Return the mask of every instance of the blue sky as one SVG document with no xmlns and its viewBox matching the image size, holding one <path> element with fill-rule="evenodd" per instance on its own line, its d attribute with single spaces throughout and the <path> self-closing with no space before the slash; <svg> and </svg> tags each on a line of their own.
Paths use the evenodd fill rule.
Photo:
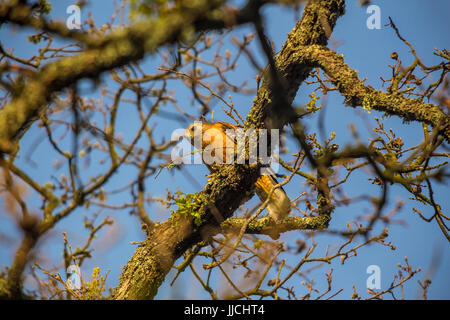
<svg viewBox="0 0 450 320">
<path fill-rule="evenodd" d="M 426 1 L 420 0 L 373 1 L 381 10 L 381 30 L 369 30 L 366 26 L 366 20 L 369 16 L 356 0 L 348 0 L 346 14 L 339 19 L 332 36 L 330 47 L 337 43 L 336 51 L 345 56 L 345 62 L 358 71 L 359 78 L 367 78 L 366 83 L 378 89 L 381 85 L 380 76 L 387 79 L 390 74 L 391 52 L 396 51 L 404 64 L 411 63 L 413 59 L 406 46 L 397 38 L 392 28 L 385 26 L 391 16 L 404 38 L 410 41 L 425 64 L 434 65 L 441 61 L 432 54 L 434 48 L 448 48 L 450 43 L 446 30 L 450 27 L 448 17 L 450 2 L 445 0 Z M 393 208 L 397 199 L 405 199 L 405 206 L 394 218 L 405 221 L 407 225 L 390 225 L 390 240 L 396 247 L 396 251 L 380 245 L 370 245 L 358 251 L 358 256 L 347 260 L 342 266 L 338 260 L 315 271 L 311 274 L 320 289 L 326 288 L 325 273 L 333 268 L 333 293 L 343 287 L 340 299 L 350 299 L 353 284 L 364 296 L 367 276 L 366 270 L 369 265 L 380 265 L 382 290 L 387 287 L 406 255 L 413 268 L 421 267 L 422 271 L 406 284 L 405 293 L 408 298 L 416 298 L 418 280 L 423 280 L 429 269 L 433 254 L 439 255 L 441 261 L 434 275 L 428 298 L 448 299 L 450 295 L 448 271 L 450 267 L 448 244 L 436 223 L 425 223 L 411 210 L 415 205 L 429 215 L 433 212 L 407 199 L 408 195 L 395 185 L 389 195 L 390 203 L 385 212 Z M 110 270 L 107 285 L 117 286 L 121 266 L 125 265 L 136 248 L 130 242 L 144 240 L 144 235 L 136 218 L 131 216 L 125 211 L 104 212 L 99 217 L 109 216 L 115 219 L 114 227 L 102 231 L 94 244 L 94 258 L 86 261 L 82 268 L 83 274 L 89 274 L 94 266 L 99 266 L 103 273 Z M 372 135 L 365 123 L 375 124 L 374 116 L 383 116 L 375 111 L 369 114 L 361 109 L 354 109 L 344 106 L 343 98 L 332 92 L 327 101 L 324 120 L 326 135 L 336 131 L 336 143 L 342 146 L 353 141 L 349 128 L 350 123 L 355 125 L 363 141 Z M 59 223 L 40 244 L 38 257 L 43 258 L 47 253 L 51 259 L 41 260 L 42 265 L 49 267 L 62 262 L 62 239 L 61 232 L 66 231 L 73 246 L 82 244 L 87 234 L 82 228 L 83 216 L 94 211 L 81 208 Z M 47 145 L 35 146 L 37 139 L 43 133 L 34 125 L 23 138 L 19 160 L 27 172 L 41 182 L 49 181 L 51 175 L 59 176 L 64 170 L 55 170 L 53 166 L 56 155 Z M 157 178 L 149 177 L 146 182 L 147 191 L 156 197 L 164 195 L 166 187 L 174 192 L 178 186 L 183 192 L 198 192 L 206 181 L 207 169 L 202 165 L 191 165 L 189 171 L 199 183 L 194 183 L 178 172 L 163 170 Z M 291 10 L 270 5 L 264 8 L 265 26 L 276 51 L 280 50 L 288 33 L 296 24 L 295 15 Z M 174 275 L 171 271 L 156 298 L 209 298 L 190 273 L 180 276 L 173 287 L 168 286 Z M 9 266 L 19 238 L 18 230 L 3 212 L 0 216 L 0 234 L 9 236 L 0 238 L 0 267 Z M 330 224 L 331 230 L 344 230 L 348 222 L 368 212 L 371 208 L 364 202 L 336 209 Z M 0 38 L 3 45 L 15 49 L 16 54 L 26 57 L 37 48 L 28 42 L 25 35 L 5 27 L 0 30 Z M 401 120 L 393 117 L 384 120 L 385 127 L 394 129 L 397 135 L 409 143 L 420 142 L 421 125 L 417 123 L 403 124 Z M 377 195 L 381 193 L 379 187 L 371 184 L 367 173 L 357 173 L 347 185 L 345 191 L 350 197 L 364 194 Z M 113 11 L 112 1 L 95 1 L 82 11 L 82 20 L 87 19 L 89 12 L 99 26 L 108 20 Z M 117 131 L 123 133 L 125 141 L 130 141 L 137 125 L 135 111 L 122 106 L 119 110 Z M 170 81 L 168 90 L 174 90 L 179 104 L 190 114 L 198 114 L 198 106 L 185 97 L 188 93 L 179 81 Z M 157 138 L 169 138 L 174 129 L 186 127 L 188 123 L 182 123 L 158 117 L 150 122 L 158 129 Z M 256 72 L 244 58 L 237 71 L 229 74 L 234 83 L 249 82 L 253 87 Z M 122 186 L 130 175 L 135 177 L 136 171 L 130 168 L 125 168 L 114 176 L 105 188 L 105 192 Z M 241 115 L 246 116 L 254 96 L 230 94 Z M 448 185 L 435 185 L 435 197 L 444 210 L 449 206 Z M 65 11 L 72 1 L 50 1 L 53 7 L 52 18 L 63 19 L 68 16 Z M 322 254 L 329 244 L 342 243 L 343 239 L 320 234 L 316 239 L 319 244 L 317 255 Z M 157 221 L 164 221 L 171 212 L 154 204 L 146 208 L 151 218 Z M 302 179 L 296 179 L 284 189 L 294 198 L 305 187 Z M 308 102 L 312 87 L 302 85 L 294 102 L 300 105 Z M 159 59 L 148 55 L 141 65 L 150 73 L 154 72 Z M 302 232 L 288 232 L 280 239 L 291 245 L 296 239 L 304 239 Z M 96 99 L 100 95 L 90 82 L 83 82 L 83 93 Z M 312 117 L 303 122 L 311 132 L 317 127 L 317 117 Z M 228 120 L 217 103 L 214 119 L 219 120 Z M 110 197 L 111 203 L 119 204 L 129 200 L 129 196 Z M 96 170 L 102 170 L 100 163 L 82 173 L 82 177 L 87 177 Z M 31 158 L 38 164 L 33 168 L 26 160 L 26 153 L 35 148 Z M 293 283 L 299 295 L 303 295 L 305 290 L 296 279 Z M 251 32 L 249 26 L 242 26 L 235 33 L 241 35 Z M 113 90 L 114 86 L 108 77 L 103 77 L 104 82 Z M 289 143 L 291 154 L 297 149 L 296 143 Z M 264 60 L 261 54 L 257 59 L 264 66 Z M 221 278 L 216 276 L 217 286 L 221 285 Z M 205 260 L 199 259 L 196 263 L 199 267 Z M 112 234 L 115 240 L 111 242 L 106 241 Z M 248 205 L 256 204 L 256 199 L 252 199 Z M 289 257 L 290 261 L 295 265 L 295 257 Z M 34 196 L 29 199 L 39 205 Z M 251 47 L 258 49 L 256 41 Z"/>
</svg>

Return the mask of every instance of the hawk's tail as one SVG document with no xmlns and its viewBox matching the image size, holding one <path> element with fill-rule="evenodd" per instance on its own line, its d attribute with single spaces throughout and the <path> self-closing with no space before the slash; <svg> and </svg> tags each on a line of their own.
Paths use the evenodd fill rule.
<svg viewBox="0 0 450 320">
<path fill-rule="evenodd" d="M 266 208 L 271 216 L 275 221 L 279 221 L 285 218 L 289 213 L 291 209 L 291 202 L 289 198 L 281 186 L 273 191 L 273 192 Z M 274 176 L 265 174 L 260 176 L 255 184 L 256 188 L 256 192 L 261 201 L 265 201 L 268 195 L 273 187 L 278 184 Z"/>
</svg>

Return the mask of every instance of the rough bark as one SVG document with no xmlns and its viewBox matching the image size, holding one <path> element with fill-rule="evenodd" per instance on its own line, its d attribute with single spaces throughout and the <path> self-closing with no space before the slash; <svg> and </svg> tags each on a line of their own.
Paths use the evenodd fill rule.
<svg viewBox="0 0 450 320">
<path fill-rule="evenodd" d="M 0 4 L 0 23 L 9 22 L 22 26 L 28 26 L 53 33 L 63 37 L 81 42 L 86 48 L 81 54 L 50 63 L 29 77 L 7 105 L 0 110 L 0 156 L 17 151 L 16 141 L 51 101 L 53 94 L 66 88 L 85 78 L 96 79 L 104 72 L 143 58 L 146 53 L 151 53 L 161 46 L 183 38 L 186 29 L 197 31 L 227 27 L 228 20 L 232 26 L 258 20 L 257 11 L 263 1 L 249 1 L 246 7 L 237 12 L 215 11 L 224 1 L 197 1 L 195 7 L 171 13 L 161 19 L 140 23 L 112 34 L 104 39 L 98 39 L 90 35 L 71 32 L 57 24 L 30 17 L 31 12 L 16 10 L 7 3 Z M 405 98 L 395 93 L 386 93 L 369 88 L 357 77 L 357 73 L 345 64 L 342 58 L 325 47 L 338 18 L 344 13 L 344 0 L 331 0 L 327 1 L 311 0 L 305 7 L 302 18 L 290 33 L 282 49 L 273 61 L 280 78 L 274 79 L 271 73 L 266 72 L 246 121 L 246 128 L 282 128 L 291 118 L 293 112 L 290 106 L 301 84 L 308 76 L 313 67 L 319 67 L 328 74 L 350 106 L 360 106 L 385 112 L 390 115 L 396 115 L 407 121 L 422 121 L 437 129 L 449 142 L 450 128 L 448 116 L 436 106 L 414 99 Z M 240 205 L 253 196 L 253 186 L 260 173 L 259 166 L 238 165 L 226 167 L 215 175 L 199 195 L 201 224 L 195 224 L 193 218 L 177 215 L 151 229 L 147 239 L 138 247 L 122 273 L 119 286 L 115 290 L 113 299 L 152 299 L 176 260 L 189 248 L 200 241 L 207 241 L 212 235 L 223 231 L 238 230 L 245 222 L 241 219 L 228 219 Z M 290 218 L 277 227 L 276 232 L 303 229 L 317 229 L 326 228 L 330 219 L 329 210 L 327 214 L 311 218 Z M 20 279 L 28 256 L 38 240 L 25 237 L 12 268 L 13 291 L 19 291 Z M 270 219 L 263 218 L 250 222 L 245 232 L 274 235 L 274 227 Z M 282 86 L 285 99 L 281 104 L 278 98 L 281 93 L 272 91 L 275 79 Z M 42 234 L 50 228 L 45 219 L 40 228 Z M 55 221 L 66 215 L 54 216 L 50 215 Z"/>
<path fill-rule="evenodd" d="M 31 7 L 21 2 L 12 1 L 0 3 L 0 23 L 10 23 L 23 27 L 29 27 L 48 32 L 58 36 L 79 42 L 85 49 L 80 54 L 60 59 L 49 63 L 35 72 L 31 70 L 24 85 L 17 87 L 10 101 L 0 111 L 0 161 L 8 154 L 14 155 L 18 150 L 20 138 L 45 109 L 51 101 L 53 95 L 75 84 L 82 79 L 98 79 L 102 73 L 141 59 L 148 53 L 153 53 L 156 49 L 186 36 L 186 30 L 193 32 L 227 27 L 224 22 L 226 16 L 236 24 L 246 23 L 252 19 L 254 14 L 250 5 L 237 12 L 221 7 L 223 0 L 199 0 L 187 7 L 172 11 L 160 18 L 138 23 L 114 32 L 106 37 L 99 37 L 86 32 L 69 31 L 63 23 L 49 21 L 42 17 L 36 17 Z M 82 204 L 82 201 L 75 201 L 60 213 L 53 215 L 54 201 L 49 197 L 52 201 L 44 211 L 45 218 L 35 229 L 36 234 L 31 237 L 27 234 L 23 238 L 9 272 L 7 281 L 0 280 L 0 294 L 6 298 L 20 298 L 21 278 L 30 254 L 41 236 L 49 230 L 56 222 L 65 217 L 76 207 Z"/>
<path fill-rule="evenodd" d="M 396 92 L 384 92 L 365 85 L 359 78 L 356 71 L 351 68 L 344 62 L 344 58 L 340 56 L 335 52 L 325 47 L 314 45 L 306 47 L 296 52 L 294 60 L 301 64 L 310 64 L 323 70 L 337 87 L 342 96 L 345 97 L 346 104 L 352 107 L 361 106 L 369 111 L 371 109 L 387 113 L 385 114 L 398 116 L 405 121 L 417 121 L 426 123 L 435 128 L 450 142 L 450 119 L 445 112 L 435 105 L 429 103 L 425 103 L 419 98 L 415 99 L 406 97 Z"/>
<path fill-rule="evenodd" d="M 215 175 L 199 195 L 202 204 L 200 210 L 202 221 L 201 225 L 197 227 L 189 217 L 182 219 L 183 223 L 178 225 L 171 219 L 154 228 L 146 241 L 141 244 L 127 264 L 120 278 L 120 282 L 112 298 L 119 299 L 140 299 L 153 298 L 174 262 L 190 247 L 201 240 L 207 240 L 211 236 L 219 231 L 218 224 L 230 217 L 239 206 L 253 195 L 254 184 L 259 175 L 259 166 L 236 165 L 225 168 Z M 308 75 L 311 70 L 311 65 L 291 63 L 295 52 L 305 45 L 326 45 L 332 29 L 335 25 L 338 17 L 344 13 L 344 0 L 334 0 L 332 1 L 310 1 L 305 7 L 302 18 L 290 33 L 282 50 L 275 58 L 275 62 L 284 87 L 288 95 L 288 103 L 292 102 L 300 84 Z M 271 89 L 269 74 L 266 74 L 246 121 L 246 127 L 261 128 L 267 128 L 267 120 L 273 111 L 274 101 L 274 94 Z M 319 227 L 326 227 L 329 219 L 325 219 Z M 282 127 L 286 123 L 278 122 L 278 127 Z M 290 120 L 286 118 L 284 122 Z"/>
</svg>

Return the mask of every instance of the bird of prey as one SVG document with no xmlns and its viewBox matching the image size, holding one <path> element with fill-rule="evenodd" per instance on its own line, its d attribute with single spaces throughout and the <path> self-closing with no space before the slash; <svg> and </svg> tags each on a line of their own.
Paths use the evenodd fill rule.
<svg viewBox="0 0 450 320">
<path fill-rule="evenodd" d="M 238 131 L 240 129 L 231 123 L 219 121 L 214 123 L 206 122 L 195 122 L 186 129 L 185 135 L 189 142 L 201 151 L 203 161 L 210 171 L 213 173 L 220 169 L 220 164 L 232 164 L 236 159 L 237 143 L 236 139 L 237 135 L 231 135 L 230 133 Z M 289 198 L 281 186 L 274 190 L 266 207 L 271 217 L 277 222 L 285 218 L 289 213 L 291 209 L 291 203 Z M 261 201 L 265 201 L 273 187 L 278 184 L 275 175 L 267 170 L 267 174 L 262 174 L 258 179 L 255 184 L 256 193 Z"/>
</svg>

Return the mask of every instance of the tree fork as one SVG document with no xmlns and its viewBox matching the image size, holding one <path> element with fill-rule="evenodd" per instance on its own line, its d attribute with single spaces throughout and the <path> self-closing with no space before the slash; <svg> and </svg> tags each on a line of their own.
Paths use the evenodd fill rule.
<svg viewBox="0 0 450 320">
<path fill-rule="evenodd" d="M 113 299 L 152 299 L 176 260 L 183 254 L 185 250 L 199 241 L 204 240 L 218 232 L 217 224 L 222 221 L 217 221 L 215 217 L 219 213 L 225 221 L 236 209 L 253 195 L 254 184 L 259 176 L 259 166 L 235 165 L 220 171 L 205 187 L 199 196 L 202 203 L 200 210 L 202 224 L 196 228 L 192 218 L 188 217 L 175 224 L 172 218 L 154 228 L 149 234 L 148 238 L 139 246 L 121 274 L 119 285 L 114 289 Z M 301 83 L 309 74 L 312 69 L 311 65 L 297 65 L 293 68 L 290 62 L 290 56 L 303 46 L 316 44 L 325 46 L 339 16 L 344 15 L 344 0 L 322 1 L 315 0 L 307 2 L 301 19 L 290 33 L 280 53 L 274 58 L 280 75 L 284 80 L 289 103 L 291 103 Z M 267 128 L 266 120 L 273 110 L 273 93 L 270 88 L 270 80 L 266 74 L 246 121 L 246 128 Z M 278 123 L 279 129 L 286 123 Z"/>
</svg>

